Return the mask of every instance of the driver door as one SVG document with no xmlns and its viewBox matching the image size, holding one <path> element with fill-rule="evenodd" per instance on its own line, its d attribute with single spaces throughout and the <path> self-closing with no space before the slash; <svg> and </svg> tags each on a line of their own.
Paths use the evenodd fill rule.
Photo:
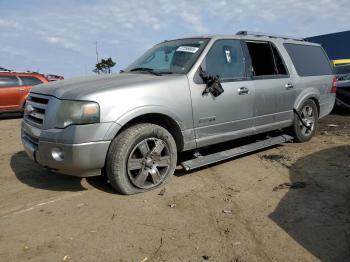
<svg viewBox="0 0 350 262">
<path fill-rule="evenodd" d="M 201 63 L 202 70 L 206 71 L 207 74 L 213 76 L 219 75 L 221 84 L 225 92 L 215 98 L 211 93 L 203 94 L 203 91 L 206 87 L 199 75 L 199 68 L 192 82 L 190 79 L 190 84 L 192 100 L 194 126 L 197 145 L 199 147 L 226 141 L 252 134 L 253 130 L 254 99 L 255 91 L 253 82 L 247 77 L 244 54 L 242 48 L 240 40 L 230 39 L 225 39 L 221 40 L 217 40 L 212 46 Z"/>
</svg>

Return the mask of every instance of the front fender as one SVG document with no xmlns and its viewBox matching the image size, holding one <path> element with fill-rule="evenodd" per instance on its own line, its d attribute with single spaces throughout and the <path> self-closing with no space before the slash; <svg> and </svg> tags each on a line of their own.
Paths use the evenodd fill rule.
<svg viewBox="0 0 350 262">
<path fill-rule="evenodd" d="M 135 108 L 125 113 L 116 119 L 115 122 L 120 125 L 123 126 L 130 121 L 135 118 L 146 114 L 155 113 L 162 114 L 167 116 L 170 117 L 177 122 L 181 130 L 182 130 L 186 129 L 180 117 L 175 113 L 171 109 L 164 106 L 154 105 L 150 105 L 146 106 L 143 106 Z"/>
<path fill-rule="evenodd" d="M 154 105 L 153 106 L 149 105 L 147 106 L 143 106 L 135 108 L 123 114 L 114 121 L 114 123 L 108 131 L 105 137 L 106 139 L 110 140 L 114 138 L 121 128 L 125 125 L 130 121 L 140 116 L 153 113 L 156 114 L 160 114 L 165 115 L 173 119 L 179 126 L 181 131 L 186 130 L 185 126 L 180 117 L 171 110 L 168 108 L 164 106 Z"/>
</svg>

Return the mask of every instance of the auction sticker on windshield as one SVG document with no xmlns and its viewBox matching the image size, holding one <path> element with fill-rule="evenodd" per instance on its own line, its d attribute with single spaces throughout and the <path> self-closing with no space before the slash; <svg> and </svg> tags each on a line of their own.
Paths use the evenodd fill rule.
<svg viewBox="0 0 350 262">
<path fill-rule="evenodd" d="M 176 51 L 177 51 L 181 52 L 179 51 L 186 52 L 195 53 L 197 52 L 199 48 L 190 46 L 181 46 L 179 47 L 178 47 Z"/>
</svg>

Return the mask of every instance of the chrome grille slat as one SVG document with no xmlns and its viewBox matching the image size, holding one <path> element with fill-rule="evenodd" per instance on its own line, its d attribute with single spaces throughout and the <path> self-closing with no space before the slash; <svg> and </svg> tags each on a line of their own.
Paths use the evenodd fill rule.
<svg viewBox="0 0 350 262">
<path fill-rule="evenodd" d="M 47 106 L 47 104 L 42 104 L 28 100 L 27 99 L 27 103 L 30 104 L 36 108 L 44 109 L 45 110 Z"/>
<path fill-rule="evenodd" d="M 30 93 L 30 96 L 29 94 L 26 104 L 26 108 L 28 105 L 31 106 L 32 111 L 28 112 L 25 111 L 24 118 L 24 120 L 28 122 L 30 124 L 39 128 L 43 126 L 45 119 L 45 113 L 49 102 L 49 98 L 46 96 Z"/>
<path fill-rule="evenodd" d="M 38 127 L 40 128 L 42 125 L 36 122 L 35 122 L 28 117 L 26 117 L 25 116 L 24 121 L 33 126 Z"/>
<path fill-rule="evenodd" d="M 24 137 L 25 137 L 30 141 L 35 144 L 38 144 L 39 143 L 39 139 L 34 137 L 34 136 L 29 135 L 28 133 L 24 132 Z"/>
<path fill-rule="evenodd" d="M 34 118 L 37 118 L 43 120 L 44 120 L 44 114 L 39 113 L 35 112 L 34 112 L 30 115 Z"/>
<path fill-rule="evenodd" d="M 22 134 L 23 139 L 24 139 L 31 144 L 32 144 L 32 145 L 36 150 L 38 147 L 39 143 L 39 139 L 35 137 L 30 135 L 26 132 L 23 132 L 23 136 Z"/>
</svg>

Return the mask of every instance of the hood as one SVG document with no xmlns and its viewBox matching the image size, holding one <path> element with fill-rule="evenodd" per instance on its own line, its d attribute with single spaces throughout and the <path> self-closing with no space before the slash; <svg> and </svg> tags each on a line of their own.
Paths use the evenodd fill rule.
<svg viewBox="0 0 350 262">
<path fill-rule="evenodd" d="M 145 73 L 123 73 L 119 74 L 103 75 L 94 76 L 73 78 L 69 79 L 56 81 L 38 85 L 33 87 L 30 92 L 48 95 L 56 97 L 62 99 L 67 99 L 78 100 L 83 97 L 87 96 L 94 93 L 111 89 L 115 90 L 116 89 L 123 88 L 131 86 L 143 85 L 148 83 L 161 81 L 163 79 L 171 76 L 157 76 Z"/>
</svg>

